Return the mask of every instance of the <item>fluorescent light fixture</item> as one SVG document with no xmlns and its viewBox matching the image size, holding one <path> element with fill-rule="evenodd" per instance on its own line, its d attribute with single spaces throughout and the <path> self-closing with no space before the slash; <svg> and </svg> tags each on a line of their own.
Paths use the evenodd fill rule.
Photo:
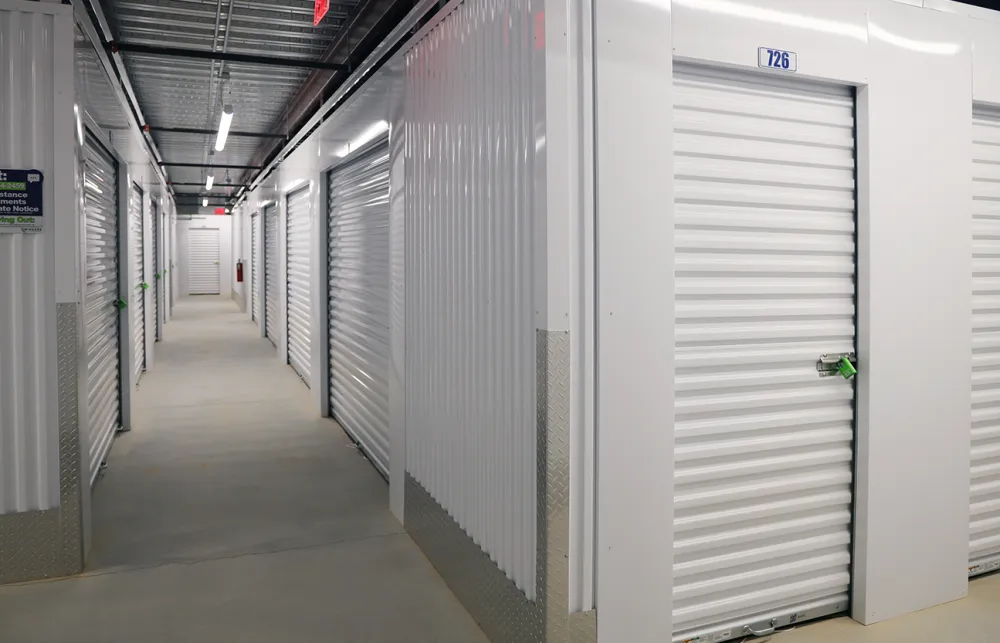
<svg viewBox="0 0 1000 643">
<path fill-rule="evenodd" d="M 228 137 L 234 114 L 233 107 L 230 103 L 224 106 L 220 121 L 217 138 L 215 146 L 216 151 L 223 151 Z"/>
<path fill-rule="evenodd" d="M 214 182 L 214 175 L 210 173 L 208 175 L 205 187 L 206 190 L 211 190 L 213 186 Z"/>
<path fill-rule="evenodd" d="M 390 129 L 387 121 L 382 120 L 371 125 L 360 134 L 356 138 L 334 152 L 335 156 L 342 158 L 359 149 Z"/>
<path fill-rule="evenodd" d="M 209 206 L 208 205 L 208 198 L 203 198 L 202 202 L 202 206 L 205 207 Z"/>
</svg>

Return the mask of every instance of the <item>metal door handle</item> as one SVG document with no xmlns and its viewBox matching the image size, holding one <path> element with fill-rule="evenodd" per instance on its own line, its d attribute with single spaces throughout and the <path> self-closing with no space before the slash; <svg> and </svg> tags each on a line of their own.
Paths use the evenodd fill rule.
<svg viewBox="0 0 1000 643">
<path fill-rule="evenodd" d="M 770 626 L 761 630 L 755 630 L 752 626 L 748 625 L 744 626 L 742 634 L 757 637 L 768 636 L 775 633 L 776 629 L 775 625 L 777 620 L 773 619 L 770 622 Z"/>
</svg>

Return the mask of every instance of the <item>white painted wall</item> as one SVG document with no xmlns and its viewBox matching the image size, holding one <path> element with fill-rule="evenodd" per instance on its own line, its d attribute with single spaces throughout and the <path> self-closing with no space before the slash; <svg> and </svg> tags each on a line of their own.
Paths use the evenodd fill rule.
<svg viewBox="0 0 1000 643">
<path fill-rule="evenodd" d="M 191 218 L 181 218 L 177 220 L 177 244 L 176 265 L 178 296 L 189 296 L 189 270 L 188 265 L 189 249 L 189 229 L 194 228 L 207 228 L 219 230 L 220 249 L 220 295 L 229 296 L 232 290 L 235 271 L 235 264 L 232 252 L 232 217 L 221 215 L 192 215 Z"/>
</svg>

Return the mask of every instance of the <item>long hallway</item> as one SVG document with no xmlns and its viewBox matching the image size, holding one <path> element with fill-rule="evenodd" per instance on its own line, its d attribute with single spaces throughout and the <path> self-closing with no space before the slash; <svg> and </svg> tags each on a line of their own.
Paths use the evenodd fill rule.
<svg viewBox="0 0 1000 643">
<path fill-rule="evenodd" d="M 274 348 L 239 311 L 233 301 L 218 296 L 181 299 L 163 341 L 156 345 L 155 366 L 143 376 L 135 399 L 135 429 L 117 439 L 94 495 L 92 545 L 87 571 L 81 576 L 0 588 L 0 642 L 154 643 L 226 641 L 284 643 L 323 641 L 436 643 L 475 643 L 487 640 L 389 510 L 386 483 L 331 420 L 316 417 L 308 391 L 292 370 L 276 360 Z"/>
</svg>

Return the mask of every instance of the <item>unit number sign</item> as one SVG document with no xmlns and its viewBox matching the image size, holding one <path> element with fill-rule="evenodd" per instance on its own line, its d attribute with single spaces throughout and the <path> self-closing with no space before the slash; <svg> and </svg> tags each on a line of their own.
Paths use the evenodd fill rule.
<svg viewBox="0 0 1000 643">
<path fill-rule="evenodd" d="M 797 71 L 797 55 L 793 52 L 763 47 L 759 47 L 758 56 L 759 67 L 791 72 Z"/>
</svg>

